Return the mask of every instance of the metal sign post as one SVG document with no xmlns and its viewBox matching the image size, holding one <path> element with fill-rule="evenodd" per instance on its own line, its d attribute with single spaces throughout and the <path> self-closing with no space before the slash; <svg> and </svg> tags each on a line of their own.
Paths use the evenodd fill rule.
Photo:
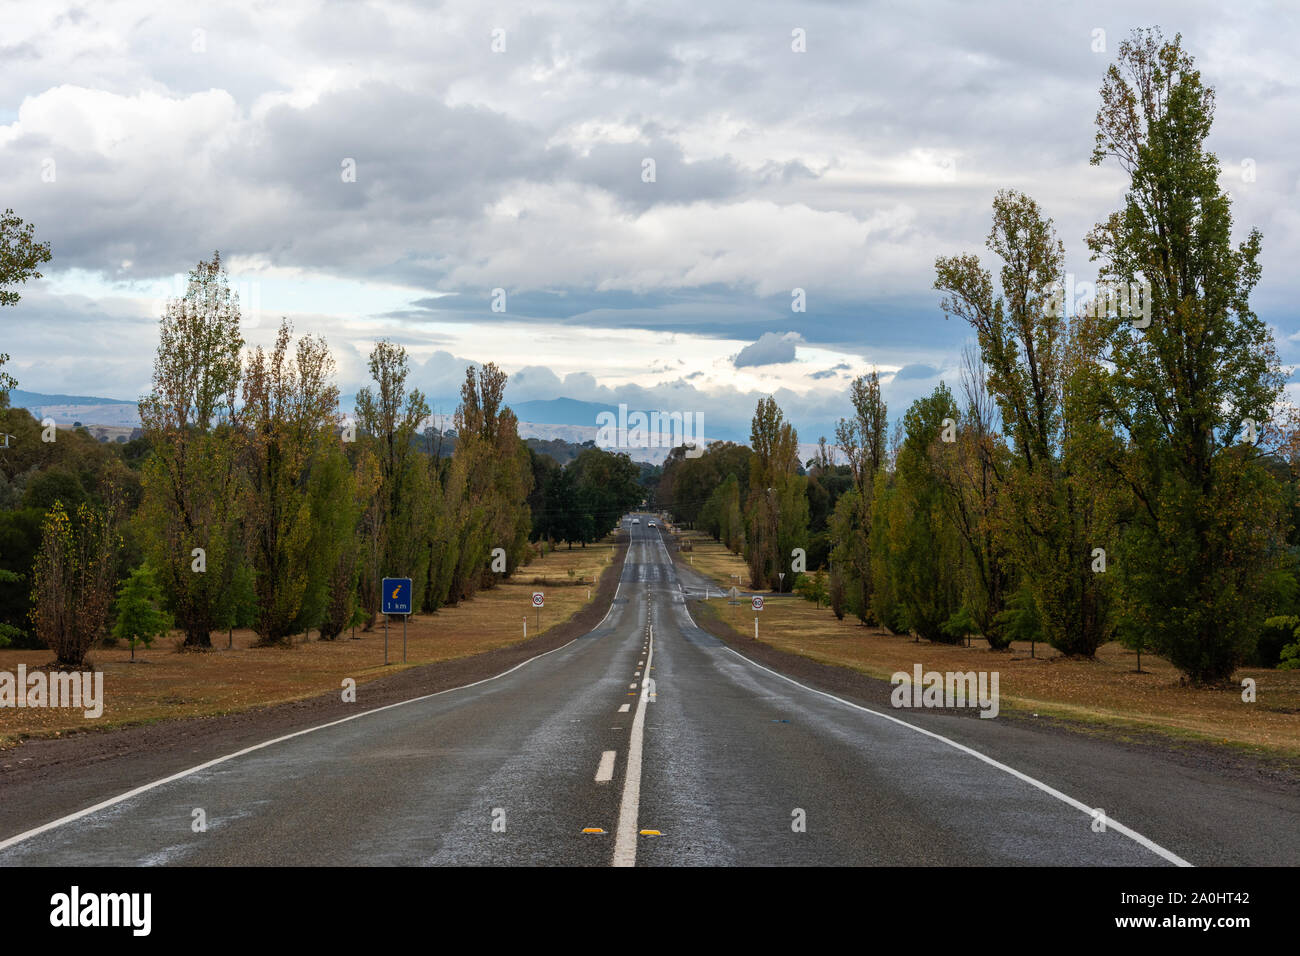
<svg viewBox="0 0 1300 956">
<path fill-rule="evenodd" d="M 763 609 L 764 601 L 763 597 L 759 595 L 753 595 L 751 602 L 752 609 L 756 612 L 754 623 L 755 631 L 754 635 L 756 641 L 759 637 L 759 618 L 757 613 Z"/>
<path fill-rule="evenodd" d="M 410 578 L 383 578 L 382 583 L 382 612 L 385 616 L 385 665 L 388 665 L 388 617 L 393 614 L 403 614 L 403 662 L 406 663 L 406 619 L 412 611 L 412 583 Z"/>
<path fill-rule="evenodd" d="M 532 596 L 532 604 L 537 609 L 536 626 L 537 633 L 540 634 L 540 611 L 544 604 L 544 592 L 534 592 Z"/>
</svg>

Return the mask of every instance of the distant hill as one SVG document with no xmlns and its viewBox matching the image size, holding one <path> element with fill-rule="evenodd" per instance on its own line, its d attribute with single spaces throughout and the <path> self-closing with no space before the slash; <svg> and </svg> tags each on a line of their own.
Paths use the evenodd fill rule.
<svg viewBox="0 0 1300 956">
<path fill-rule="evenodd" d="M 561 463 L 566 463 L 576 457 L 584 443 L 595 441 L 600 433 L 597 423 L 600 413 L 620 414 L 617 406 L 565 398 L 514 403 L 509 404 L 519 420 L 519 434 L 537 451 L 548 455 Z M 133 429 L 140 425 L 136 401 L 91 396 L 39 393 L 17 389 L 10 392 L 10 405 L 26 409 L 39 419 L 49 417 L 63 427 L 77 422 L 117 429 Z M 660 441 L 645 447 L 619 445 L 617 449 L 628 453 L 634 460 L 661 465 L 669 452 L 668 443 Z M 453 428 L 452 416 L 444 413 L 430 416 L 425 424 L 443 431 Z M 442 454 L 449 454 L 456 444 L 453 438 L 442 444 Z M 353 406 L 347 395 L 340 406 L 350 413 Z"/>
<path fill-rule="evenodd" d="M 521 422 L 540 423 L 552 425 L 589 426 L 594 428 L 597 424 L 597 416 L 602 412 L 618 413 L 618 406 L 583 401 L 566 398 L 558 398 L 549 400 L 538 400 L 507 404 Z"/>
<path fill-rule="evenodd" d="M 29 407 L 33 404 L 39 405 L 47 404 L 114 405 L 128 404 L 133 406 L 137 405 L 137 400 L 117 399 L 98 397 L 37 393 L 19 389 L 15 389 L 9 392 L 10 404 L 15 407 Z"/>
<path fill-rule="evenodd" d="M 38 393 L 15 389 L 8 394 L 11 407 L 26 409 L 39 419 L 49 417 L 61 425 L 69 425 L 75 422 L 120 428 L 133 428 L 139 425 L 138 404 L 134 401 L 88 396 Z"/>
</svg>

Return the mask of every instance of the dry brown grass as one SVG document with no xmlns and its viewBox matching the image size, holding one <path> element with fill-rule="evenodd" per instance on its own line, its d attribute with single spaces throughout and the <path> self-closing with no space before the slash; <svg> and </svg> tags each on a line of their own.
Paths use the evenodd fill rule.
<svg viewBox="0 0 1300 956">
<path fill-rule="evenodd" d="M 531 606 L 532 591 L 543 590 L 546 604 L 540 615 L 541 633 L 568 619 L 594 597 L 600 572 L 613 560 L 616 545 L 610 540 L 581 549 L 555 551 L 521 569 L 513 579 L 493 589 L 479 592 L 473 600 L 427 615 L 412 615 L 407 628 L 407 664 L 402 664 L 402 623 L 397 617 L 389 623 L 389 667 L 384 666 L 383 618 L 373 631 L 351 639 L 349 630 L 333 642 L 314 639 L 288 647 L 257 648 L 252 631 L 236 630 L 229 650 L 226 634 L 213 635 L 214 651 L 177 653 L 174 647 L 180 635 L 154 643 L 152 650 L 136 649 L 136 662 L 131 664 L 129 648 L 94 648 L 89 657 L 94 667 L 104 672 L 104 715 L 88 720 L 80 710 L 48 708 L 0 709 L 0 747 L 10 746 L 24 735 L 57 735 L 69 731 L 234 712 L 266 704 L 309 698 L 325 692 L 340 692 L 343 679 L 351 676 L 359 684 L 407 667 L 473 655 L 523 641 L 523 618 L 528 618 L 528 637 L 538 636 L 537 613 Z M 0 670 L 16 673 L 19 663 L 30 669 L 49 664 L 51 652 L 0 649 Z"/>
<path fill-rule="evenodd" d="M 686 530 L 677 532 L 680 542 L 689 542 L 691 550 L 682 552 L 682 559 L 700 573 L 708 576 L 727 589 L 734 585 L 744 589 L 751 588 L 751 580 L 748 568 L 741 556 L 731 553 L 722 544 L 699 532 Z"/>
<path fill-rule="evenodd" d="M 1300 756 L 1300 671 L 1241 668 L 1235 676 L 1236 685 L 1225 690 L 1182 686 L 1179 672 L 1166 661 L 1148 653 L 1142 656 L 1142 673 L 1136 673 L 1136 655 L 1115 642 L 1103 645 L 1094 661 L 1065 658 L 1045 644 L 1037 644 L 1031 659 L 1029 644 L 1016 642 L 1009 651 L 995 652 L 976 639 L 970 648 L 935 644 L 865 626 L 854 620 L 837 621 L 832 612 L 796 597 L 770 598 L 758 616 L 761 642 L 827 664 L 846 666 L 886 681 L 896 671 L 910 672 L 918 662 L 926 671 L 999 671 L 1001 709 L 1047 715 L 1114 731 L 1152 731 L 1174 737 L 1222 743 L 1253 750 Z M 709 571 L 719 582 L 744 563 L 714 542 L 694 536 L 695 568 Z M 755 613 L 747 603 L 735 607 L 714 598 L 709 609 L 741 634 L 752 639 Z M 1257 681 L 1257 702 L 1243 703 L 1240 682 L 1246 677 Z"/>
</svg>

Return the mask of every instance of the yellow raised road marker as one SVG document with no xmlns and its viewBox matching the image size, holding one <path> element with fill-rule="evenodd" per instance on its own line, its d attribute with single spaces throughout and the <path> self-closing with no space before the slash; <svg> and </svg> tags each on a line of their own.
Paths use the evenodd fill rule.
<svg viewBox="0 0 1300 956">
<path fill-rule="evenodd" d="M 651 829 L 644 829 L 640 831 L 640 835 L 645 836 L 662 836 L 662 833 L 660 831 Z"/>
<path fill-rule="evenodd" d="M 588 834 L 603 834 L 606 832 L 603 828 L 589 827 L 583 829 L 581 833 Z"/>
</svg>

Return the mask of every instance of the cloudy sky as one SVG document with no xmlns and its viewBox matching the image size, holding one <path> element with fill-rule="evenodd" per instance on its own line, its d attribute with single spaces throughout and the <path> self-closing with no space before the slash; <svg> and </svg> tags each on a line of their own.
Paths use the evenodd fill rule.
<svg viewBox="0 0 1300 956">
<path fill-rule="evenodd" d="M 1117 168 L 1088 165 L 1101 76 L 1130 28 L 1151 24 L 1179 33 L 1219 100 L 1213 140 L 1241 235 L 1253 224 L 1264 232 L 1263 277 L 1254 306 L 1276 328 L 1284 361 L 1300 361 L 1300 202 L 1299 6 L 1242 2 L 806 3 L 365 3 L 269 2 L 218 4 L 0 2 L 0 197 L 52 244 L 55 259 L 15 309 L 4 309 L 1 344 L 23 389 L 132 399 L 148 388 L 160 306 L 199 259 L 220 248 L 244 303 L 249 343 L 269 342 L 281 315 L 332 344 L 344 394 L 365 383 L 365 355 L 379 337 L 406 345 L 420 386 L 447 412 L 468 363 L 495 361 L 511 374 L 511 400 L 570 398 L 703 413 L 709 434 L 744 434 L 757 397 L 773 392 L 809 442 L 847 411 L 848 380 L 874 367 L 886 374 L 891 416 L 955 371 L 968 330 L 944 319 L 931 286 L 935 256 L 984 250 L 993 194 L 1001 187 L 1027 191 L 1053 216 L 1077 277 L 1094 276 L 1082 236 L 1119 204 L 1125 182 Z"/>
</svg>

